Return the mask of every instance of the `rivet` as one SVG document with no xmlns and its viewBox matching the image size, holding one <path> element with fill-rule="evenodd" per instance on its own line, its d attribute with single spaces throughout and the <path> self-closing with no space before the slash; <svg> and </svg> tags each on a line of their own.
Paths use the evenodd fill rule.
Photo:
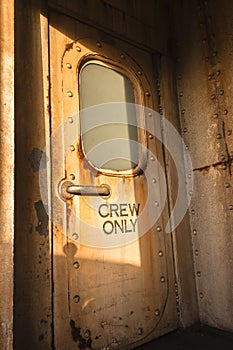
<svg viewBox="0 0 233 350">
<path fill-rule="evenodd" d="M 99 42 L 96 43 L 97 47 L 101 48 L 102 46 L 103 45 Z"/>
<path fill-rule="evenodd" d="M 222 88 L 220 91 L 220 95 L 224 95 L 224 90 Z"/>
<path fill-rule="evenodd" d="M 72 237 L 74 240 L 78 240 L 79 236 L 77 233 L 73 233 L 72 236 Z"/>
<path fill-rule="evenodd" d="M 152 180 L 153 183 L 157 183 L 157 181 L 154 177 Z"/>
<path fill-rule="evenodd" d="M 155 315 L 158 316 L 160 315 L 160 310 L 158 309 L 155 310 Z"/>
<path fill-rule="evenodd" d="M 185 148 L 187 150 L 189 150 L 189 146 L 186 145 Z"/>
<path fill-rule="evenodd" d="M 121 59 L 125 59 L 125 58 L 124 54 L 121 54 L 120 57 Z"/>
<path fill-rule="evenodd" d="M 154 161 L 155 159 L 152 155 L 150 158 L 151 161 Z"/>
<path fill-rule="evenodd" d="M 233 205 L 229 205 L 229 210 L 233 210 Z"/>
<path fill-rule="evenodd" d="M 185 127 L 183 130 L 184 134 L 185 133 L 187 132 L 187 128 Z"/>
<path fill-rule="evenodd" d="M 140 71 L 138 71 L 138 75 L 141 76 L 142 74 L 142 72 Z"/>
<path fill-rule="evenodd" d="M 221 72 L 220 70 L 217 70 L 215 74 L 217 75 L 215 76 L 219 76 Z"/>
<path fill-rule="evenodd" d="M 101 324 L 100 324 L 103 329 L 106 324 L 107 326 L 107 322 L 105 321 L 101 321 Z"/>
<path fill-rule="evenodd" d="M 165 282 L 165 277 L 163 276 L 160 277 L 160 282 L 163 283 Z"/>
<path fill-rule="evenodd" d="M 74 151 L 75 149 L 76 148 L 72 145 L 69 146 L 70 151 Z"/>
<path fill-rule="evenodd" d="M 152 113 L 150 112 L 148 112 L 148 117 L 152 117 Z"/>
<path fill-rule="evenodd" d="M 74 174 L 70 174 L 69 178 L 71 179 L 69 180 L 74 180 L 75 179 L 75 175 Z"/>
<path fill-rule="evenodd" d="M 191 179 L 192 178 L 192 174 L 188 174 L 188 178 Z"/>
<path fill-rule="evenodd" d="M 139 334 L 137 335 L 142 335 L 143 333 L 143 328 L 138 328 L 137 333 Z"/>
<path fill-rule="evenodd" d="M 213 74 L 209 74 L 208 76 L 208 80 L 211 80 L 213 76 L 211 75 Z"/>
<path fill-rule="evenodd" d="M 182 109 L 181 114 L 183 114 L 184 115 L 186 110 L 184 109 Z"/>
<path fill-rule="evenodd" d="M 73 123 L 73 118 L 71 117 L 68 118 L 69 123 Z"/>
<path fill-rule="evenodd" d="M 215 99 L 216 95 L 214 94 L 212 94 L 211 97 L 211 99 Z"/>
<path fill-rule="evenodd" d="M 183 96 L 183 92 L 181 91 L 179 94 L 180 98 L 181 97 Z"/>
<path fill-rule="evenodd" d="M 189 195 L 192 196 L 193 192 L 191 191 L 189 191 Z"/>
<path fill-rule="evenodd" d="M 155 206 L 158 207 L 159 207 L 159 202 L 157 201 L 155 201 Z"/>
<path fill-rule="evenodd" d="M 76 261 L 73 263 L 73 267 L 76 269 L 79 269 L 80 267 L 80 265 L 78 261 Z"/>
<path fill-rule="evenodd" d="M 229 137 L 232 133 L 232 130 L 230 128 L 227 132 L 227 134 Z"/>
<path fill-rule="evenodd" d="M 195 210 L 193 208 L 191 211 L 192 215 L 195 215 Z"/>
<path fill-rule="evenodd" d="M 195 255 L 198 256 L 199 255 L 199 251 L 197 250 L 195 250 Z"/>
<path fill-rule="evenodd" d="M 197 230 L 195 229 L 193 229 L 193 235 L 197 235 Z"/>
<path fill-rule="evenodd" d="M 153 135 L 151 133 L 149 136 L 149 139 L 153 139 Z"/>
<path fill-rule="evenodd" d="M 201 272 L 199 270 L 197 273 L 198 278 L 199 277 L 201 276 Z"/>
<path fill-rule="evenodd" d="M 158 257 L 162 257 L 163 255 L 163 251 L 159 251 L 158 255 L 160 256 Z"/>
<path fill-rule="evenodd" d="M 222 167 L 223 170 L 226 170 L 227 167 L 226 164 L 223 164 Z"/>
<path fill-rule="evenodd" d="M 145 91 L 147 92 L 145 93 L 148 98 L 150 96 L 150 92 L 149 91 Z"/>
<path fill-rule="evenodd" d="M 81 48 L 78 46 L 76 46 L 76 50 L 77 52 L 81 52 Z"/>
<path fill-rule="evenodd" d="M 204 297 L 203 293 L 201 292 L 200 291 L 199 295 L 201 299 Z"/>
<path fill-rule="evenodd" d="M 218 113 L 214 113 L 213 117 L 216 119 L 218 118 Z"/>
<path fill-rule="evenodd" d="M 79 295 L 75 295 L 73 298 L 73 300 L 76 304 L 77 303 L 80 301 L 80 296 Z"/>
<path fill-rule="evenodd" d="M 223 112 L 224 115 L 228 114 L 228 110 L 226 108 Z"/>
<path fill-rule="evenodd" d="M 217 139 L 221 139 L 222 137 L 222 135 L 221 134 L 217 134 L 216 138 L 217 136 Z"/>
<path fill-rule="evenodd" d="M 226 188 L 230 188 L 231 187 L 230 183 L 226 183 L 225 186 Z"/>
<path fill-rule="evenodd" d="M 156 232 L 161 232 L 161 230 L 162 230 L 160 226 L 157 226 L 156 230 L 158 231 Z"/>
<path fill-rule="evenodd" d="M 66 63 L 66 67 L 69 69 L 73 68 L 71 67 L 73 66 L 69 63 Z"/>
<path fill-rule="evenodd" d="M 73 97 L 73 93 L 70 91 L 68 91 L 67 94 L 69 97 Z"/>
</svg>

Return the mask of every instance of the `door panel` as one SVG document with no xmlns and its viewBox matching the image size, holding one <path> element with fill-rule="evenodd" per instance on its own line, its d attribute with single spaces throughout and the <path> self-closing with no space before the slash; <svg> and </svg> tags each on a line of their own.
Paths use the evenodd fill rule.
<svg viewBox="0 0 233 350">
<path fill-rule="evenodd" d="M 54 328 L 55 348 L 60 349 L 90 348 L 95 349 L 130 348 L 177 327 L 177 318 L 174 285 L 175 280 L 170 236 L 163 231 L 163 227 L 167 220 L 167 209 L 165 205 L 161 215 L 156 218 L 156 207 L 164 204 L 164 193 L 165 182 L 162 169 L 156 159 L 162 164 L 162 145 L 146 131 L 149 124 L 154 122 L 149 108 L 157 109 L 157 98 L 153 86 L 153 71 L 151 55 L 93 29 L 65 16 L 52 14 L 50 20 L 51 119 L 52 191 L 52 205 L 54 232 L 53 246 L 54 292 Z M 152 200 L 154 207 L 147 206 Z M 98 194 L 103 188 L 106 193 Z M 78 194 L 70 193 L 78 190 Z"/>
</svg>

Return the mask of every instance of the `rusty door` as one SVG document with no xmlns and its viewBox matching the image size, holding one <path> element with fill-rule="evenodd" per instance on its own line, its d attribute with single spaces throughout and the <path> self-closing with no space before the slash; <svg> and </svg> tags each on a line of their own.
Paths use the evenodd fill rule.
<svg viewBox="0 0 233 350">
<path fill-rule="evenodd" d="M 50 20 L 51 123 L 51 138 L 48 146 L 51 157 L 51 195 L 49 199 L 53 229 L 53 243 L 52 247 L 54 288 L 53 292 L 54 328 L 54 346 L 58 349 L 90 348 L 95 349 L 131 348 L 177 327 L 174 270 L 170 235 L 165 234 L 164 228 L 168 218 L 166 203 L 166 183 L 162 165 L 162 146 L 153 133 L 160 135 L 160 124 L 157 116 L 158 98 L 154 88 L 153 76 L 157 68 L 152 63 L 152 55 L 70 18 L 52 13 Z"/>
</svg>

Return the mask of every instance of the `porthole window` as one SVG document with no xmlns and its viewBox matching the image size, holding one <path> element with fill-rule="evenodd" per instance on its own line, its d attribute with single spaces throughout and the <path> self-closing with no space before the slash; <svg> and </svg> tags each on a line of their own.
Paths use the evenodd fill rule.
<svg viewBox="0 0 233 350">
<path fill-rule="evenodd" d="M 139 150 L 138 148 L 139 134 L 137 126 L 137 117 L 135 103 L 137 103 L 136 99 L 135 86 L 125 72 L 119 67 L 96 60 L 88 60 L 81 68 L 79 72 L 79 89 L 80 121 L 81 131 L 88 130 L 87 132 L 81 132 L 82 136 L 82 145 L 84 154 L 92 165 L 98 169 L 122 172 L 129 171 L 136 168 L 139 162 Z M 93 126 L 96 119 L 105 121 L 97 126 Z M 92 151 L 96 149 L 96 152 Z M 94 107 L 99 106 L 99 108 Z"/>
</svg>

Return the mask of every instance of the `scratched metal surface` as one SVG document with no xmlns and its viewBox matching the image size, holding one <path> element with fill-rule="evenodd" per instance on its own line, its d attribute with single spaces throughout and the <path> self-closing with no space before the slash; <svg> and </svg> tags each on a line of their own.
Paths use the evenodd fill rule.
<svg viewBox="0 0 233 350">
<path fill-rule="evenodd" d="M 193 253 L 196 271 L 196 281 L 198 293 L 200 315 L 201 321 L 209 325 L 232 331 L 233 319 L 232 305 L 233 301 L 233 273 L 232 252 L 233 248 L 232 235 L 232 165 L 232 88 L 232 37 L 233 33 L 232 22 L 232 3 L 227 1 L 219 1 L 198 1 L 191 3 L 180 1 L 180 5 L 174 17 L 176 33 L 177 79 L 181 123 L 184 138 L 189 148 L 193 163 L 193 169 L 195 184 L 190 211 L 191 233 L 193 237 Z"/>
<path fill-rule="evenodd" d="M 166 209 L 158 222 L 159 228 L 153 227 L 145 236 L 133 243 L 117 249 L 100 249 L 83 245 L 75 242 L 73 232 L 83 237 L 85 233 L 82 222 L 86 222 L 99 227 L 104 223 L 103 219 L 89 204 L 86 198 L 74 197 L 61 207 L 61 201 L 54 199 L 53 210 L 55 214 L 59 212 L 64 230 L 63 235 L 60 229 L 54 225 L 54 321 L 55 343 L 58 348 L 63 348 L 68 345 L 71 350 L 83 342 L 92 341 L 93 347 L 100 348 L 108 345 L 111 349 L 115 346 L 128 349 L 134 346 L 134 342 L 143 342 L 177 327 L 177 320 L 174 275 L 170 235 L 164 235 L 163 226 L 167 219 Z M 82 54 L 86 55 L 92 50 L 104 51 L 104 56 L 115 55 L 115 51 L 103 42 L 103 48 L 98 48 L 96 39 L 92 43 L 88 41 L 88 45 L 72 42 L 71 38 L 62 30 L 63 26 L 69 28 L 69 32 L 79 33 L 83 30 L 86 36 L 93 36 L 93 29 L 83 26 L 67 17 L 54 14 L 52 17 L 51 34 L 52 112 L 52 127 L 54 131 L 64 119 L 77 113 L 78 99 L 76 73 L 66 67 L 66 63 L 70 63 L 75 70 Z M 70 180 L 70 174 L 75 175 L 75 182 L 86 185 L 99 185 L 106 182 L 112 189 L 112 195 L 110 199 L 106 199 L 105 205 L 110 209 L 110 204 L 117 202 L 121 192 L 123 203 L 130 196 L 130 205 L 137 204 L 140 199 L 142 209 L 146 202 L 146 182 L 143 174 L 133 177 L 110 177 L 95 171 L 83 159 L 80 144 L 80 139 L 76 136 L 73 146 L 67 153 L 66 158 L 62 158 L 55 146 L 53 155 L 55 164 L 53 175 L 53 184 L 54 190 L 60 180 Z M 72 222 L 72 212 L 77 212 L 81 219 L 80 226 Z M 137 60 L 148 59 L 148 54 L 138 52 Z M 78 130 L 74 120 L 67 128 Z M 166 252 L 163 259 L 155 252 L 159 250 Z M 133 69 L 134 63 L 127 57 L 129 66 Z M 62 75 L 59 73 L 63 56 Z M 155 139 L 150 144 L 156 149 Z M 67 91 L 72 91 L 72 96 L 67 95 Z M 120 51 L 116 50 L 119 60 Z M 149 62 L 146 69 L 150 70 Z M 61 281 L 61 272 L 64 277 Z M 157 319 L 153 316 L 157 314 Z"/>
</svg>

